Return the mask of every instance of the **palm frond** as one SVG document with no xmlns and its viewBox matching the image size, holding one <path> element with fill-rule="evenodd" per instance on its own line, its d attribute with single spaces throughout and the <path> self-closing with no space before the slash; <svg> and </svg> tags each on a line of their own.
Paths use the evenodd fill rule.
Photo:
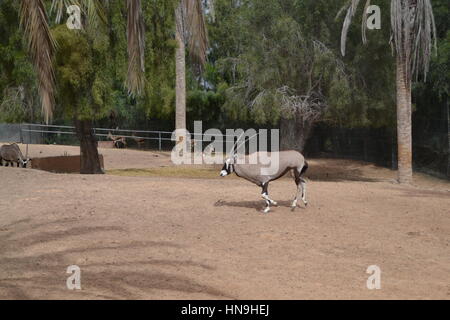
<svg viewBox="0 0 450 320">
<path fill-rule="evenodd" d="M 412 50 L 412 74 L 416 76 L 416 80 L 421 68 L 426 81 L 427 73 L 428 73 L 433 47 L 437 52 L 437 36 L 434 16 L 431 1 L 429 0 L 418 0 L 417 2 L 416 15 L 413 26 L 413 34 L 415 39 Z"/>
<path fill-rule="evenodd" d="M 336 21 L 340 18 L 343 13 L 348 9 L 348 3 L 339 9 L 339 10 L 335 18 Z"/>
<path fill-rule="evenodd" d="M 401 57 L 405 52 L 403 46 L 405 42 L 403 38 L 405 37 L 404 31 L 404 27 L 406 27 L 410 24 L 405 25 L 403 24 L 404 14 L 405 10 L 403 9 L 404 5 L 403 5 L 402 1 L 393 0 L 391 3 L 390 11 L 391 20 L 391 24 L 392 38 L 396 54 Z"/>
<path fill-rule="evenodd" d="M 107 20 L 103 6 L 103 2 L 108 6 L 108 1 L 94 0 L 52 0 L 50 11 L 50 15 L 51 14 L 55 13 L 55 22 L 59 24 L 61 21 L 68 7 L 72 5 L 77 5 L 80 9 L 83 14 L 83 16 L 87 18 L 87 24 L 92 32 L 97 32 L 99 28 L 100 23 L 107 24 Z"/>
<path fill-rule="evenodd" d="M 212 22 L 215 22 L 216 18 L 216 16 L 215 5 L 214 0 L 207 0 L 208 15 L 209 15 Z"/>
<path fill-rule="evenodd" d="M 397 56 L 406 61 L 406 65 L 405 76 L 410 80 L 414 75 L 417 79 L 421 68 L 425 79 L 428 72 L 433 48 L 436 48 L 436 30 L 434 17 L 431 2 L 430 0 L 417 0 L 414 2 L 406 0 L 393 0 L 391 3 L 391 27 L 394 46 Z"/>
<path fill-rule="evenodd" d="M 190 57 L 201 69 L 206 64 L 207 56 L 207 51 L 209 44 L 204 14 L 201 0 L 181 0 L 180 7 L 176 10 L 182 15 L 181 19 L 177 19 L 177 28 L 179 28 L 180 34 L 183 34 L 188 45 Z"/>
<path fill-rule="evenodd" d="M 87 18 L 88 24 L 91 29 L 95 31 L 99 29 L 100 23 L 107 24 L 107 20 L 103 6 L 101 1 L 99 0 L 84 0 L 83 6 L 82 6 L 84 11 Z"/>
<path fill-rule="evenodd" d="M 346 43 L 348 31 L 360 0 L 352 0 L 346 5 L 347 11 L 347 12 L 346 16 L 344 20 L 341 36 L 341 52 L 344 57 L 345 55 L 346 47 Z"/>
<path fill-rule="evenodd" d="M 47 124 L 52 116 L 54 103 L 55 83 L 55 79 L 53 65 L 53 60 L 56 44 L 50 32 L 48 24 L 47 17 L 43 0 L 21 0 L 20 21 L 28 41 L 28 49 L 33 63 L 36 69 L 39 83 L 39 90 L 44 117 Z"/>
<path fill-rule="evenodd" d="M 367 19 L 368 15 L 367 10 L 369 7 L 371 3 L 371 1 L 369 0 L 367 0 L 363 11 L 361 27 L 362 33 L 362 40 L 364 45 L 367 41 Z"/>
<path fill-rule="evenodd" d="M 50 14 L 51 16 L 54 12 L 55 14 L 55 23 L 59 24 L 60 23 L 61 23 L 62 18 L 67 9 L 70 5 L 77 5 L 81 7 L 79 2 L 76 0 L 52 0 L 52 2 L 50 10 Z"/>
<path fill-rule="evenodd" d="M 128 54 L 128 72 L 126 82 L 127 87 L 130 95 L 140 95 L 144 89 L 145 81 L 144 75 L 145 71 L 145 29 L 143 17 L 141 0 L 127 0 L 127 13 L 128 11 L 127 28 Z"/>
</svg>

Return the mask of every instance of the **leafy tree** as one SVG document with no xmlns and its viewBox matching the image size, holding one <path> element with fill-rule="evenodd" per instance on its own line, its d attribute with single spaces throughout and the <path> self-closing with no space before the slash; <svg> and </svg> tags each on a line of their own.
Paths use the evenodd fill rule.
<svg viewBox="0 0 450 320">
<path fill-rule="evenodd" d="M 58 43 L 58 50 L 56 56 L 56 77 L 58 84 L 57 99 L 59 111 L 63 113 L 64 118 L 73 119 L 81 146 L 82 159 L 87 160 L 81 162 L 81 173 L 100 173 L 101 169 L 98 159 L 98 153 L 95 138 L 92 133 L 92 121 L 104 117 L 111 102 L 112 77 L 107 68 L 111 60 L 109 53 L 109 44 L 106 36 L 97 36 L 93 39 L 86 33 L 70 30 L 65 26 L 58 26 L 52 32 L 54 38 Z"/>
<path fill-rule="evenodd" d="M 52 116 L 55 99 L 55 75 L 53 63 L 55 55 L 55 41 L 51 34 L 48 22 L 46 0 L 21 0 L 19 13 L 21 22 L 28 44 L 28 51 L 36 71 L 38 87 L 43 113 L 47 123 Z M 129 59 L 127 79 L 126 83 L 131 94 L 135 95 L 141 93 L 144 68 L 144 31 L 141 4 L 141 0 L 126 0 L 128 12 L 127 34 Z M 84 118 L 88 103 L 82 103 L 76 108 L 76 123 L 77 133 L 81 141 L 81 165 L 83 173 L 101 173 L 96 143 L 92 130 L 92 124 Z M 99 23 L 103 18 L 101 7 L 101 1 L 91 0 L 76 2 L 82 7 L 85 30 L 88 34 L 99 36 Z M 105 79 L 95 78 L 93 82 L 92 95 L 84 98 L 86 101 L 91 100 L 98 105 L 106 85 L 101 83 Z M 71 1 L 63 0 L 54 0 L 50 3 L 52 8 L 56 8 L 56 19 L 58 23 Z M 76 87 L 82 83 L 67 82 Z M 92 41 L 93 48 L 100 44 L 96 41 Z"/>
<path fill-rule="evenodd" d="M 334 114 L 340 114 L 352 101 L 351 91 L 352 83 L 352 76 L 334 52 L 330 43 L 330 34 L 333 26 L 327 25 L 314 26 L 318 19 L 306 21 L 299 18 L 304 9 L 303 2 L 293 0 L 283 1 L 248 1 L 232 1 L 231 8 L 228 1 L 217 1 L 216 6 L 216 22 L 212 23 L 211 32 L 213 43 L 212 55 L 220 75 L 217 81 L 226 83 L 229 87 L 226 91 L 226 100 L 224 108 L 234 120 L 243 119 L 250 121 L 255 121 L 257 125 L 265 125 L 280 126 L 282 148 L 293 148 L 302 151 L 315 123 Z M 223 28 L 230 34 L 227 38 L 223 33 Z M 324 8 L 326 3 L 320 3 Z"/>
</svg>

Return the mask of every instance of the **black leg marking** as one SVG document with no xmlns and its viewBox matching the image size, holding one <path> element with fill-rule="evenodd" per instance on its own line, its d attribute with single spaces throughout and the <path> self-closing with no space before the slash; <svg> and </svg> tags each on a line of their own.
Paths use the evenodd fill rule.
<svg viewBox="0 0 450 320">
<path fill-rule="evenodd" d="M 265 199 L 266 205 L 265 209 L 263 211 L 264 213 L 268 213 L 270 210 L 270 203 L 267 199 L 268 189 L 268 184 L 266 183 L 265 182 L 262 186 L 262 198 Z"/>
<path fill-rule="evenodd" d="M 277 202 L 270 199 L 268 192 L 268 186 L 269 182 L 262 184 L 263 191 L 262 189 L 262 197 L 266 202 L 267 206 L 265 210 L 263 211 L 266 213 L 270 211 L 270 205 L 272 205 L 277 206 Z"/>
<path fill-rule="evenodd" d="M 308 203 L 306 199 L 306 180 L 305 180 L 302 178 L 300 183 L 302 188 L 302 200 L 305 206 L 305 208 L 308 204 Z"/>
<path fill-rule="evenodd" d="M 296 194 L 291 206 L 291 210 L 293 211 L 297 208 L 299 193 L 300 195 L 301 179 L 301 174 L 297 168 L 295 168 L 294 171 L 294 177 L 295 183 L 297 187 Z"/>
</svg>

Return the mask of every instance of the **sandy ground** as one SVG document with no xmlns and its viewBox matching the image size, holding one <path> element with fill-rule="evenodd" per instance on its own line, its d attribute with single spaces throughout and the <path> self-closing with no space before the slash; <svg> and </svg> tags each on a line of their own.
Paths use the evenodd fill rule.
<svg viewBox="0 0 450 320">
<path fill-rule="evenodd" d="M 260 189 L 247 182 L 234 178 L 131 177 L 110 175 L 89 176 L 54 174 L 35 170 L 0 167 L 0 180 L 3 186 L 0 195 L 0 298 L 13 299 L 274 299 L 396 299 L 450 299 L 450 186 L 449 182 L 420 175 L 415 176 L 416 185 L 405 187 L 394 183 L 395 172 L 364 163 L 340 160 L 311 160 L 309 174 L 309 207 L 292 212 L 288 207 L 295 192 L 294 183 L 288 178 L 271 183 L 270 195 L 281 204 L 268 215 L 261 214 L 263 203 L 259 197 Z M 167 153 L 104 149 L 106 169 L 149 168 L 171 165 Z M 66 152 L 76 154 L 78 148 L 55 146 L 30 146 L 30 156 L 62 155 Z M 81 291 L 71 291 L 66 288 L 67 268 L 70 264 L 81 267 Z M 367 269 L 371 264 L 381 267 L 381 290 L 366 289 Z"/>
</svg>

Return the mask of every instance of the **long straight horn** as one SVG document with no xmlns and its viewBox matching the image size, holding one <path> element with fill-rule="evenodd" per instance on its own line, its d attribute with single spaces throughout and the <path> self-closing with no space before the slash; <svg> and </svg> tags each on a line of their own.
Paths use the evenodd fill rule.
<svg viewBox="0 0 450 320">
<path fill-rule="evenodd" d="M 259 133 L 257 133 L 252 136 L 248 138 L 248 142 L 249 141 L 254 137 L 259 135 Z M 245 140 L 235 149 L 239 149 L 244 143 L 245 145 L 245 143 L 247 139 L 243 139 Z"/>
<path fill-rule="evenodd" d="M 230 150 L 229 157 L 230 158 L 232 158 L 236 153 L 236 149 L 235 149 L 237 145 L 237 144 L 244 133 L 242 133 L 238 138 L 236 142 L 233 146 L 234 147 Z"/>
</svg>

